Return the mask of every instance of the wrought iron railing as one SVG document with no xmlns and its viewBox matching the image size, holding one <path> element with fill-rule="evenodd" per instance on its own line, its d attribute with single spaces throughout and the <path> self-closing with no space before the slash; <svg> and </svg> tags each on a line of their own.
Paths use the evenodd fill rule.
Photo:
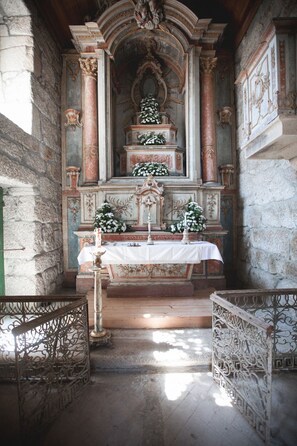
<svg viewBox="0 0 297 446">
<path fill-rule="evenodd" d="M 270 443 L 271 396 L 273 371 L 282 369 L 297 370 L 297 290 L 283 289 L 285 290 L 262 290 L 224 291 L 212 294 L 211 299 L 213 303 L 213 377 L 226 391 L 238 408 L 266 443 Z"/>
<path fill-rule="evenodd" d="M 0 302 L 0 380 L 16 381 L 18 389 L 18 398 L 21 430 L 23 437 L 27 440 L 34 434 L 35 439 L 61 410 L 69 404 L 89 381 L 90 375 L 89 344 L 87 303 L 86 299 L 75 296 L 60 297 L 56 296 L 34 296 L 2 298 Z"/>
</svg>

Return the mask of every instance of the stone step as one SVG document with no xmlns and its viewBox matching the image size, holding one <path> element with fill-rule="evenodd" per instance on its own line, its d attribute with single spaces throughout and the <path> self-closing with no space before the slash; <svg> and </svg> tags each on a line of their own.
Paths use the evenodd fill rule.
<svg viewBox="0 0 297 446">
<path fill-rule="evenodd" d="M 111 332 L 111 340 L 110 344 L 91 349 L 91 369 L 93 373 L 102 372 L 139 372 L 143 373 L 164 372 L 186 372 L 208 371 L 211 367 L 212 352 L 211 341 L 212 336 L 211 329 L 156 329 L 139 330 L 135 329 L 114 329 L 109 331 Z"/>
</svg>

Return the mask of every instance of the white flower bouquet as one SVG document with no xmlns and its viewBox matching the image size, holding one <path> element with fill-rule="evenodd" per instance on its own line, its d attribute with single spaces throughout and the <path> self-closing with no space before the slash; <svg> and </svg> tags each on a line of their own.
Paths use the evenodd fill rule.
<svg viewBox="0 0 297 446">
<path fill-rule="evenodd" d="M 159 133 L 157 134 L 154 132 L 149 132 L 139 135 L 138 136 L 138 140 L 141 145 L 161 145 L 166 144 L 166 140 L 163 134 Z"/>
<path fill-rule="evenodd" d="M 206 229 L 206 219 L 203 214 L 203 210 L 201 206 L 199 206 L 195 201 L 190 201 L 187 205 L 185 212 L 182 218 L 178 222 L 171 224 L 169 228 L 172 233 L 181 232 L 182 233 L 186 226 L 189 232 L 201 232 Z"/>
<path fill-rule="evenodd" d="M 138 163 L 134 165 L 132 172 L 132 176 L 147 176 L 151 175 L 156 176 L 165 176 L 169 175 L 169 171 L 167 166 L 163 163 L 151 162 L 148 162 L 144 163 Z"/>
<path fill-rule="evenodd" d="M 112 206 L 107 202 L 105 201 L 96 211 L 95 213 L 94 228 L 101 228 L 102 232 L 107 233 L 118 233 L 125 232 L 127 229 L 126 223 L 117 218 L 114 214 Z"/>
</svg>

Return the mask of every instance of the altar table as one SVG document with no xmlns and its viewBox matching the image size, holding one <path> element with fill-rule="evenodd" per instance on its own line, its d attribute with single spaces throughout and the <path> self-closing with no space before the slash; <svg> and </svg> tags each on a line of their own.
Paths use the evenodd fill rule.
<svg viewBox="0 0 297 446">
<path fill-rule="evenodd" d="M 107 288 L 108 297 L 141 296 L 192 296 L 194 289 L 191 278 L 194 265 L 206 260 L 215 260 L 223 262 L 220 252 L 215 244 L 203 241 L 194 241 L 189 244 L 178 242 L 158 241 L 149 246 L 146 242 L 133 243 L 125 242 L 107 243 L 101 246 L 100 251 L 105 252 L 102 256 L 102 265 L 107 267 L 110 283 Z M 78 261 L 80 265 L 86 262 L 92 262 L 97 248 L 92 245 L 83 248 L 79 254 Z"/>
<path fill-rule="evenodd" d="M 189 244 L 184 244 L 177 242 L 158 241 L 151 245 L 146 244 L 146 242 L 137 243 L 137 246 L 127 242 L 109 243 L 102 245 L 100 250 L 106 252 L 102 257 L 102 265 L 137 264 L 194 264 L 199 263 L 204 260 L 217 260 L 223 262 L 223 260 L 217 246 L 209 242 L 201 241 L 192 242 Z M 96 248 L 94 245 L 83 247 L 78 257 L 79 265 L 94 260 L 94 255 Z"/>
</svg>

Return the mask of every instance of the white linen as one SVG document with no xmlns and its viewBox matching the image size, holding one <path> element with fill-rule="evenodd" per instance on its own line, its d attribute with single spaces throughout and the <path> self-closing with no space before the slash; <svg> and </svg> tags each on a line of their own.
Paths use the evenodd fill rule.
<svg viewBox="0 0 297 446">
<path fill-rule="evenodd" d="M 115 264 L 166 264 L 170 263 L 179 264 L 177 263 L 195 264 L 199 263 L 203 260 L 208 260 L 212 259 L 224 262 L 216 245 L 204 241 L 192 242 L 186 245 L 179 242 L 156 241 L 153 245 L 147 245 L 146 242 L 140 242 L 138 246 L 129 246 L 129 242 L 108 243 L 102 246 L 101 250 L 106 252 L 102 257 L 102 265 Z M 94 254 L 97 248 L 93 245 L 84 247 L 79 254 L 77 263 L 81 264 L 94 260 Z"/>
</svg>

